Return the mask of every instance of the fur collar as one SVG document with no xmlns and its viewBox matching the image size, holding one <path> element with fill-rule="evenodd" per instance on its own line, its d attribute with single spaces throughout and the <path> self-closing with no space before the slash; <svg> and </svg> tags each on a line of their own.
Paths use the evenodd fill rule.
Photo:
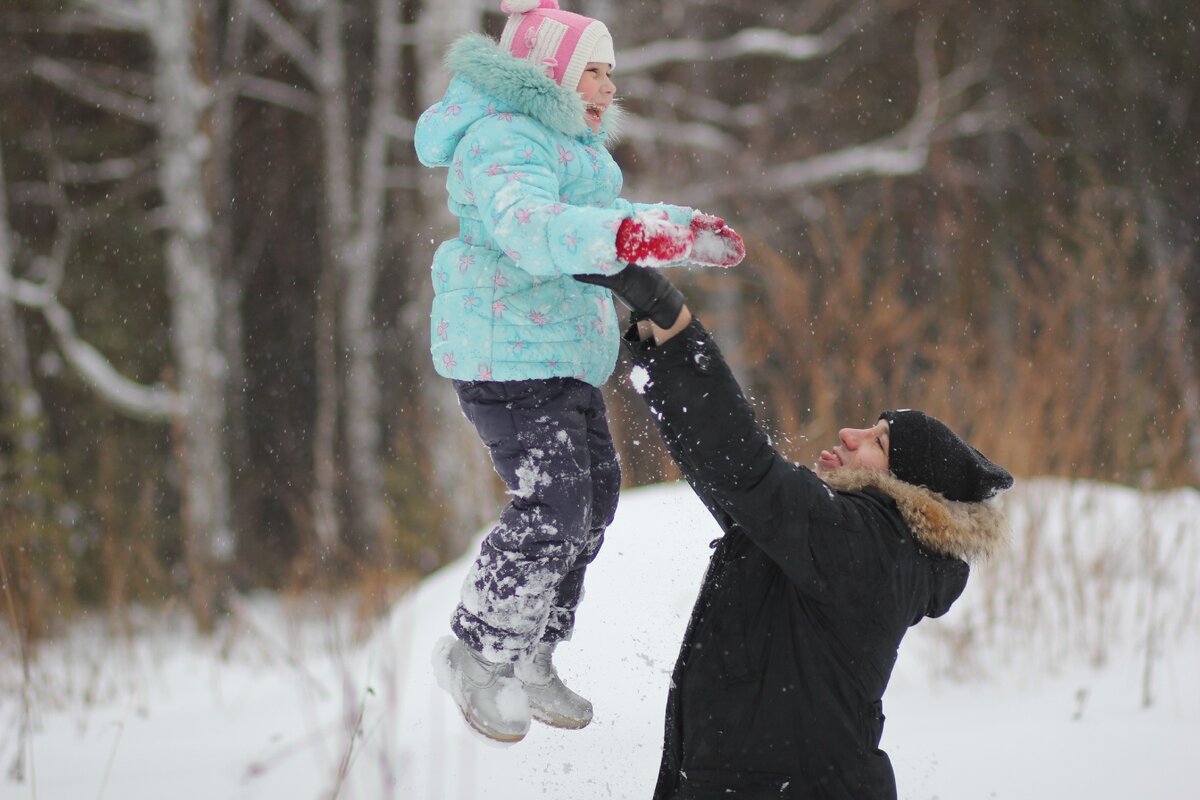
<svg viewBox="0 0 1200 800">
<path fill-rule="evenodd" d="M 449 49 L 445 62 L 448 70 L 470 82 L 476 89 L 559 133 L 575 138 L 604 137 L 611 143 L 615 138 L 621 112 L 616 102 L 606 111 L 600 134 L 594 134 L 584 121 L 585 103 L 576 92 L 564 89 L 527 61 L 515 58 L 501 48 L 497 42 L 481 34 L 473 33 L 460 37 Z"/>
<path fill-rule="evenodd" d="M 994 501 L 972 503 L 951 501 L 931 490 L 902 481 L 889 473 L 862 469 L 846 469 L 820 476 L 831 489 L 843 492 L 859 492 L 866 488 L 874 488 L 894 499 L 902 517 L 918 540 L 927 547 L 941 554 L 953 556 L 968 562 L 976 562 L 994 556 L 1006 544 L 1007 524 L 1004 513 Z"/>
</svg>

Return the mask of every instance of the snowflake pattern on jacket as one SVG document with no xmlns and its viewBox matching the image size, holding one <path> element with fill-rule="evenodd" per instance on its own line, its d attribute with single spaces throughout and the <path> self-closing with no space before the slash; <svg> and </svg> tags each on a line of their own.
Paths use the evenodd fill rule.
<svg viewBox="0 0 1200 800">
<path fill-rule="evenodd" d="M 609 290 L 573 280 L 572 274 L 613 273 L 626 266 L 616 256 L 614 233 L 623 219 L 654 209 L 665 211 L 673 222 L 687 226 L 693 209 L 663 204 L 634 204 L 620 198 L 623 175 L 604 145 L 620 112 L 612 105 L 599 134 L 584 124 L 582 98 L 554 83 L 530 63 L 513 58 L 489 38 L 472 33 L 454 43 L 446 60 L 454 77 L 443 99 L 426 110 L 417 122 L 415 151 L 423 165 L 447 169 L 448 206 L 459 221 L 459 235 L 439 245 L 431 269 L 435 294 L 431 315 L 433 361 L 439 373 L 452 379 L 511 381 L 569 376 L 599 386 L 614 369 L 619 339 L 614 308 Z"/>
</svg>

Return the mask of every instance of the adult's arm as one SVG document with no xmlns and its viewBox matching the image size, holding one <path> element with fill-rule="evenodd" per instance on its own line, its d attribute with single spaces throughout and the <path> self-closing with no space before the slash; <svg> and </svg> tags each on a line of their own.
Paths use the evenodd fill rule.
<svg viewBox="0 0 1200 800">
<path fill-rule="evenodd" d="M 674 327 L 654 330 L 655 338 L 644 340 L 634 327 L 625 336 L 632 360 L 647 373 L 641 392 L 661 435 L 688 482 L 713 510 L 718 510 L 741 529 L 795 582 L 815 592 L 827 588 L 832 575 L 854 570 L 854 564 L 867 554 L 858 551 L 862 540 L 846 536 L 848 529 L 857 527 L 844 502 L 810 470 L 790 463 L 772 445 L 711 335 L 685 308 Z"/>
</svg>

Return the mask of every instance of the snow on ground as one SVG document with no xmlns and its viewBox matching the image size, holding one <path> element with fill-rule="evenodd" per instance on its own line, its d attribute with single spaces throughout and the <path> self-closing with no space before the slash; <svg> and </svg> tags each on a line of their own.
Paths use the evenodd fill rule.
<svg viewBox="0 0 1200 800">
<path fill-rule="evenodd" d="M 600 556 L 589 573 L 575 637 L 555 658 L 566 681 L 595 702 L 595 721 L 584 731 L 559 731 L 537 725 L 519 745 L 499 746 L 472 734 L 434 680 L 429 656 L 435 641 L 444 635 L 470 555 L 435 574 L 402 601 L 363 644 L 353 644 L 348 618 L 263 597 L 247 601 L 228 630 L 209 640 L 197 639 L 178 612 L 143 621 L 133 640 L 110 634 L 102 623 L 81 624 L 72 634 L 44 648 L 25 683 L 10 640 L 0 642 L 0 797 L 44 800 L 198 798 L 427 798 L 431 799 L 648 798 L 656 776 L 669 672 L 717 529 L 686 485 L 664 485 L 627 492 Z M 963 597 L 947 617 L 922 623 L 906 638 L 885 704 L 884 747 L 893 758 L 902 799 L 1155 798 L 1169 800 L 1195 797 L 1194 763 L 1200 744 L 1200 494 L 1149 495 L 1109 486 L 1030 480 L 1007 495 L 1015 535 L 1008 555 L 976 574 Z M 23 735 L 22 686 L 31 698 L 28 735 Z"/>
</svg>

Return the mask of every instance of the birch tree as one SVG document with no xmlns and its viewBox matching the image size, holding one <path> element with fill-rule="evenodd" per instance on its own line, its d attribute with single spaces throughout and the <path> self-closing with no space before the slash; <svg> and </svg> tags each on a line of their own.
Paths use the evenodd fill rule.
<svg viewBox="0 0 1200 800">
<path fill-rule="evenodd" d="M 226 570 L 236 551 L 230 523 L 229 478 L 224 448 L 226 367 L 219 340 L 220 320 L 219 275 L 211 245 L 212 221 L 202 173 L 212 144 L 201 131 L 210 95 L 196 74 L 193 26 L 199 19 L 195 0 L 161 0 L 142 4 L 139 16 L 154 47 L 156 59 L 155 82 L 160 161 L 158 173 L 165 214 L 168 285 L 172 300 L 172 329 L 175 358 L 179 369 L 179 387 L 186 409 L 181 422 L 185 489 L 184 515 L 188 529 L 189 559 L 192 565 L 193 599 L 202 626 L 210 626 L 218 593 L 218 574 Z"/>
<path fill-rule="evenodd" d="M 67 91 L 154 127 L 157 136 L 156 169 L 164 243 L 163 253 L 171 304 L 172 349 L 178 389 L 144 388 L 120 376 L 101 354 L 77 336 L 68 313 L 57 300 L 53 282 L 39 286 L 25 285 L 17 298 L 42 311 L 72 367 L 107 400 L 123 410 L 150 419 L 170 419 L 175 430 L 182 485 L 185 544 L 191 582 L 191 603 L 200 628 L 210 630 L 220 609 L 235 548 L 230 516 L 229 474 L 224 445 L 226 363 L 220 346 L 219 275 L 211 243 L 213 224 L 203 175 L 212 144 L 204 132 L 212 94 L 197 72 L 197 28 L 199 8 L 194 0 L 82 0 L 76 5 L 88 13 L 88 24 L 147 38 L 153 53 L 152 102 L 95 82 L 52 61 L 42 62 L 37 74 Z"/>
</svg>

